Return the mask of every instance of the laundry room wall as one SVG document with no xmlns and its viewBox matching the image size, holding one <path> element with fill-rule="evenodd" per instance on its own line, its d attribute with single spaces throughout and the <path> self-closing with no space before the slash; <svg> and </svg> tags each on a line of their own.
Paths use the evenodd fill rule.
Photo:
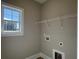
<svg viewBox="0 0 79 59">
<path fill-rule="evenodd" d="M 41 14 L 42 12 L 41 17 L 42 15 L 41 19 L 42 21 L 47 20 L 51 20 L 49 19 L 53 20 L 53 18 L 59 17 L 59 20 L 51 21 L 46 23 L 46 22 L 41 23 L 41 49 L 42 47 L 41 51 L 47 55 L 51 57 L 53 57 L 53 50 L 51 49 L 55 49 L 61 51 L 65 53 L 65 59 L 76 59 L 77 55 L 77 17 L 68 18 L 64 19 L 60 19 L 61 16 L 76 15 L 77 13 L 77 0 L 48 0 L 47 2 L 42 5 L 42 10 Z M 45 35 L 51 36 L 50 37 L 49 41 L 46 41 L 45 39 Z M 59 46 L 59 42 L 63 42 L 63 46 L 61 47 Z M 62 23 L 62 27 L 61 25 Z"/>
<path fill-rule="evenodd" d="M 40 52 L 40 25 L 35 23 L 40 20 L 40 4 L 36 2 L 35 2 L 32 0 L 1 0 L 3 1 L 18 7 L 20 7 L 24 9 L 24 35 L 22 36 L 15 36 L 1 37 L 1 52 L 2 56 L 1 54 L 2 58 L 0 59 L 25 59 L 27 57 Z"/>
</svg>

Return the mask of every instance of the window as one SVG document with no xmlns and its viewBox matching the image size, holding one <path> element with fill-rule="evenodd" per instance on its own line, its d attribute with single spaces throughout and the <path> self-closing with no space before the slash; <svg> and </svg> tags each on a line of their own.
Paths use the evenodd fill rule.
<svg viewBox="0 0 79 59">
<path fill-rule="evenodd" d="M 23 34 L 23 9 L 13 6 L 5 5 L 3 3 L 2 8 L 2 17 L 1 24 L 2 36 L 8 36 L 6 35 L 10 36 L 21 35 Z"/>
</svg>

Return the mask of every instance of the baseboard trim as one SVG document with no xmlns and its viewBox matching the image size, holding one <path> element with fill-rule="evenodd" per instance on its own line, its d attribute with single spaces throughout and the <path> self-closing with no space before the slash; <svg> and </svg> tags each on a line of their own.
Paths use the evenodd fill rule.
<svg viewBox="0 0 79 59">
<path fill-rule="evenodd" d="M 36 59 L 38 57 L 43 57 L 45 59 L 53 59 L 41 52 L 39 53 L 38 53 L 34 55 L 30 56 L 24 59 Z"/>
</svg>

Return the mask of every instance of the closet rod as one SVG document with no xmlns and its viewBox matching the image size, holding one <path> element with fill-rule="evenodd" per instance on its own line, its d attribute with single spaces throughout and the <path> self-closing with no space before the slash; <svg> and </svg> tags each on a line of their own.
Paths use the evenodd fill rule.
<svg viewBox="0 0 79 59">
<path fill-rule="evenodd" d="M 64 16 L 58 17 L 53 18 L 40 21 L 36 22 L 38 23 L 42 23 L 51 22 L 57 20 L 65 19 L 77 17 L 77 15 L 68 15 Z"/>
</svg>

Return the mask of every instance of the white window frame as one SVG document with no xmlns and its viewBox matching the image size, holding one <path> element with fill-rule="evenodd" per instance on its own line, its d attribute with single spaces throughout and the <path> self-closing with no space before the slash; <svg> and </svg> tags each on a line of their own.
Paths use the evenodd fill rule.
<svg viewBox="0 0 79 59">
<path fill-rule="evenodd" d="M 1 36 L 22 36 L 24 33 L 24 9 L 20 8 L 21 7 L 13 6 L 13 5 L 2 2 L 2 6 L 1 13 L 2 11 L 1 15 L 2 13 L 1 17 L 1 21 L 2 19 L 4 22 L 3 15 L 3 8 L 6 7 L 17 10 L 21 12 L 20 25 L 20 30 L 18 31 L 3 31 L 5 30 L 1 29 Z"/>
</svg>

